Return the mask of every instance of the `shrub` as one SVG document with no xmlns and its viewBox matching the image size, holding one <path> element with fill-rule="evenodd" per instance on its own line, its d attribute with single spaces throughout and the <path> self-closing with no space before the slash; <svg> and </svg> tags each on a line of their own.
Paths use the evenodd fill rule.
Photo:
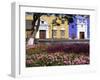
<svg viewBox="0 0 100 80">
<path fill-rule="evenodd" d="M 89 44 L 64 44 L 66 45 L 62 44 L 57 44 L 59 45 L 53 45 L 52 47 L 52 45 L 47 48 L 47 52 L 50 53 L 60 52 L 69 53 L 89 53 Z"/>
</svg>

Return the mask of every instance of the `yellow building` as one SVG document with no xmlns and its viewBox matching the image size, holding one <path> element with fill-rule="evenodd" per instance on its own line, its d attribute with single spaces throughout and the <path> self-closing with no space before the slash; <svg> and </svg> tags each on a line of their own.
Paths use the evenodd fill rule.
<svg viewBox="0 0 100 80">
<path fill-rule="evenodd" d="M 53 38 L 62 39 L 60 38 L 68 39 L 69 33 L 68 24 L 68 20 L 67 19 L 65 20 L 58 18 L 60 17 L 56 17 L 53 15 L 49 16 L 50 17 L 46 16 L 42 16 L 41 18 L 48 22 L 49 26 L 49 38 Z"/>
<path fill-rule="evenodd" d="M 68 39 L 69 33 L 68 24 L 68 20 L 67 19 L 65 20 L 61 19 L 63 18 L 57 17 L 54 15 L 46 16 L 48 15 L 44 15 L 40 17 L 42 18 L 41 19 L 45 21 L 48 25 L 48 31 L 44 34 L 49 36 L 47 37 L 43 37 L 46 38 L 53 38 L 62 39 L 60 38 Z M 26 15 L 26 26 L 28 26 L 27 29 L 26 34 L 28 34 L 29 35 L 31 31 L 28 31 L 28 27 L 30 29 L 32 25 L 31 24 L 33 19 L 32 15 Z M 38 33 L 39 35 L 40 30 Z M 48 33 L 47 34 L 47 32 L 48 32 Z M 39 37 L 38 36 L 38 38 L 39 38 Z"/>
<path fill-rule="evenodd" d="M 33 18 L 31 15 L 26 15 L 25 18 L 25 24 L 26 28 L 25 26 L 26 30 L 25 34 L 26 33 L 25 35 L 27 39 L 28 38 L 29 38 L 31 34 L 32 31 L 30 30 L 32 26 L 32 23 L 31 25 Z"/>
</svg>

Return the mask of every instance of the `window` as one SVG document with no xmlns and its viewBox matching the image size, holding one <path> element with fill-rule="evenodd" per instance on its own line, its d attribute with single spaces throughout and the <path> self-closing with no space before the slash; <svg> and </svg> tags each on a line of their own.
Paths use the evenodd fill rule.
<svg viewBox="0 0 100 80">
<path fill-rule="evenodd" d="M 83 24 L 81 24 L 81 27 L 83 27 Z"/>
<path fill-rule="evenodd" d="M 79 23 L 82 23 L 82 19 L 79 19 Z"/>
<path fill-rule="evenodd" d="M 55 24 L 56 23 L 56 19 L 55 18 L 52 22 L 52 24 Z"/>
<path fill-rule="evenodd" d="M 26 29 L 31 29 L 32 25 L 32 20 L 26 20 Z"/>
<path fill-rule="evenodd" d="M 44 24 L 44 21 L 41 21 L 42 24 Z"/>
<path fill-rule="evenodd" d="M 83 19 L 83 23 L 86 23 L 86 19 Z"/>
<path fill-rule="evenodd" d="M 53 30 L 53 34 L 52 32 L 53 36 L 51 37 L 56 38 L 57 34 L 57 30 Z"/>
<path fill-rule="evenodd" d="M 65 20 L 62 20 L 62 24 L 66 23 L 65 22 Z"/>
<path fill-rule="evenodd" d="M 61 38 L 65 38 L 65 30 L 60 30 Z"/>
<path fill-rule="evenodd" d="M 72 25 L 72 28 L 74 28 L 74 25 Z"/>
</svg>

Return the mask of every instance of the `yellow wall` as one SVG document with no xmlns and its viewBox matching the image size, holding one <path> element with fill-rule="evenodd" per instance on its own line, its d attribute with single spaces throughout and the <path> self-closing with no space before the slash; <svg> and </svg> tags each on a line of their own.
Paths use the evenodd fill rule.
<svg viewBox="0 0 100 80">
<path fill-rule="evenodd" d="M 57 36 L 55 37 L 60 39 L 61 37 L 61 33 L 60 32 L 61 28 L 65 28 L 65 38 L 68 39 L 69 33 L 68 35 L 69 31 L 68 27 L 68 23 L 67 19 L 63 25 L 61 22 L 61 20 L 60 20 L 56 17 L 52 15 L 52 16 L 47 17 L 49 16 L 42 16 L 41 18 L 45 20 L 45 22 L 46 20 L 49 25 L 49 38 L 52 38 L 52 28 L 54 28 L 55 27 L 57 31 Z M 57 18 L 57 22 L 60 23 L 60 26 L 56 27 L 58 26 L 53 26 L 52 23 L 53 18 L 54 19 Z"/>
<path fill-rule="evenodd" d="M 56 17 L 53 15 L 52 16 L 48 16 L 44 15 L 45 16 L 41 16 L 41 20 L 42 19 L 48 23 L 49 27 L 49 31 L 48 35 L 49 33 L 49 38 L 52 38 L 52 28 L 56 28 L 57 32 L 57 34 L 56 38 L 60 38 L 59 39 L 61 38 L 61 33 L 60 32 L 61 28 L 65 28 L 65 37 L 63 38 L 68 39 L 69 33 L 68 25 L 68 21 L 67 19 L 63 25 L 61 22 L 61 20 L 60 20 Z M 53 26 L 52 24 L 52 20 L 56 19 L 54 18 L 57 18 L 57 21 L 56 22 L 60 23 L 60 26 Z M 33 17 L 31 16 L 26 16 L 26 20 L 33 20 Z"/>
<path fill-rule="evenodd" d="M 63 27 L 65 30 L 65 34 L 64 38 L 67 39 L 68 39 L 69 34 L 67 33 L 69 33 L 68 26 L 68 21 L 65 21 L 65 23 L 60 25 L 61 26 L 53 26 L 51 23 L 49 30 L 49 37 L 52 38 L 52 30 L 57 30 L 57 34 L 56 38 L 59 38 L 60 40 L 61 36 L 61 32 L 60 32 L 62 29 Z"/>
<path fill-rule="evenodd" d="M 33 17 L 30 15 L 24 17 L 26 18 L 24 19 L 29 20 L 33 20 Z"/>
<path fill-rule="evenodd" d="M 41 16 L 41 19 L 45 20 L 48 24 L 49 26 L 49 34 L 48 32 L 49 38 L 52 38 L 52 20 L 56 18 L 56 17 L 52 15 L 53 16 L 49 16 L 43 15 L 45 16 Z"/>
</svg>

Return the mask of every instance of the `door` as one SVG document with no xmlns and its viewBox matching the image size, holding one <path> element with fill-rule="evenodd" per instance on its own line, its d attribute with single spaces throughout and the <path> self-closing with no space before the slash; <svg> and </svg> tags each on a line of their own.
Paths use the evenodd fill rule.
<svg viewBox="0 0 100 80">
<path fill-rule="evenodd" d="M 80 39 L 84 39 L 84 32 L 80 32 Z"/>
<path fill-rule="evenodd" d="M 39 38 L 41 39 L 45 39 L 46 37 L 46 30 L 40 30 L 39 33 Z"/>
</svg>

